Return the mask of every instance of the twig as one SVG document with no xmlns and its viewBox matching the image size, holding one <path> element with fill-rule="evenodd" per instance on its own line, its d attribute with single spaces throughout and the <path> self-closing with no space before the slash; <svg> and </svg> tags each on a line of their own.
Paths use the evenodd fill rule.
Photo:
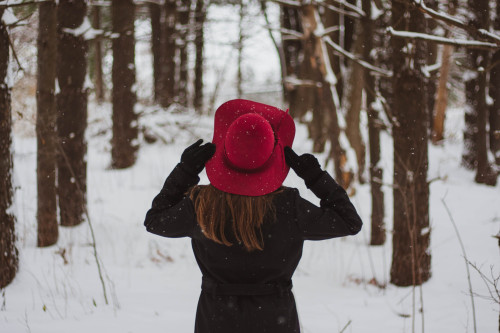
<svg viewBox="0 0 500 333">
<path fill-rule="evenodd" d="M 351 60 L 355 62 L 366 69 L 370 70 L 383 76 L 388 77 L 392 77 L 392 72 L 377 67 L 372 65 L 365 61 L 358 58 L 358 57 L 344 49 L 340 46 L 332 41 L 330 37 L 328 36 L 323 36 L 324 41 L 333 48 L 336 52 L 341 54 Z"/>
<path fill-rule="evenodd" d="M 86 206 L 84 206 L 84 213 L 87 219 L 91 234 L 92 240 L 92 245 L 94 253 L 94 257 L 96 262 L 97 268 L 103 291 L 104 298 L 106 305 L 109 305 L 108 301 L 105 283 L 104 280 L 101 268 L 99 257 L 97 252 L 95 235 L 92 223 Z M 67 155 L 64 151 L 60 142 L 57 142 L 58 149 L 63 157 L 68 168 L 75 182 L 77 189 L 82 193 L 84 193 L 79 183 L 78 178 L 75 173 L 70 163 L 69 159 Z"/>
<path fill-rule="evenodd" d="M 339 333 L 343 333 L 348 327 L 352 322 L 352 320 L 349 320 Z"/>
<path fill-rule="evenodd" d="M 342 0 L 332 0 L 332 2 L 340 6 L 342 6 L 351 10 L 355 12 L 359 15 L 363 17 L 366 16 L 366 13 L 361 9 L 355 5 L 352 4 L 344 1 Z M 316 3 L 321 4 L 320 2 L 316 1 L 315 1 Z"/>
<path fill-rule="evenodd" d="M 471 300 L 474 329 L 474 332 L 477 333 L 477 331 L 475 309 L 474 299 L 472 287 L 469 266 L 466 251 L 457 227 L 453 217 L 443 197 L 441 200 L 446 210 L 451 222 L 453 226 L 461 247 L 462 252 L 465 262 L 466 269 L 467 273 L 467 277 L 469 288 Z"/>
<path fill-rule="evenodd" d="M 388 27 L 387 31 L 392 37 L 407 38 L 417 40 L 421 40 L 433 42 L 440 44 L 450 45 L 454 46 L 470 48 L 475 49 L 485 49 L 487 50 L 500 48 L 500 45 L 494 43 L 475 41 L 454 39 L 436 36 L 431 35 L 422 33 L 405 31 L 398 31 L 393 29 L 392 27 Z"/>
</svg>

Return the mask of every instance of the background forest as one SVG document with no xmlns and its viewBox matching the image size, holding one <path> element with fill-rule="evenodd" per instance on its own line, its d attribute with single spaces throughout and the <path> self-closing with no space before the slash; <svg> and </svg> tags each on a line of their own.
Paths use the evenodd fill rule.
<svg viewBox="0 0 500 333">
<path fill-rule="evenodd" d="M 500 192 L 497 183 L 500 167 L 500 0 L 167 0 L 161 1 L 0 0 L 0 332 L 192 332 L 201 278 L 187 239 L 162 239 L 146 233 L 142 224 L 146 211 L 185 147 L 200 138 L 211 141 L 214 111 L 222 102 L 241 97 L 288 109 L 298 125 L 294 148 L 298 153 L 314 152 L 329 172 L 347 190 L 365 225 L 356 237 L 307 244 L 293 283 L 303 332 L 500 332 Z M 291 171 L 284 185 L 296 187 L 312 202 L 319 202 Z"/>
</svg>

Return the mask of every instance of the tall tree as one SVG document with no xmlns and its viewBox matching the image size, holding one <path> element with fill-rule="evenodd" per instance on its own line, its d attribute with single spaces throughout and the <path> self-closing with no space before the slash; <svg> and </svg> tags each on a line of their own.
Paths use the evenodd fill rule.
<svg viewBox="0 0 500 333">
<path fill-rule="evenodd" d="M 176 47 L 175 42 L 177 37 L 176 20 L 176 0 L 165 0 L 163 7 L 162 29 L 161 38 L 162 57 L 161 66 L 161 87 L 162 89 L 160 99 L 160 104 L 166 108 L 175 102 L 176 93 L 175 66 Z"/>
<path fill-rule="evenodd" d="M 87 43 L 77 29 L 82 25 L 87 8 L 85 0 L 60 0 L 57 8 L 58 30 L 58 47 L 57 78 L 60 91 L 57 97 L 57 128 L 59 140 L 58 145 L 58 161 L 57 165 L 58 175 L 58 192 L 60 212 L 60 223 L 64 226 L 74 226 L 83 222 L 83 217 L 86 207 L 86 157 L 87 146 L 84 134 L 87 126 L 87 90 L 84 86 L 86 71 L 86 63 Z"/>
<path fill-rule="evenodd" d="M 10 83 L 7 77 L 8 73 L 9 57 L 9 38 L 7 28 L 2 19 L 5 8 L 0 8 L 0 45 L 4 46 L 0 48 L 0 289 L 6 287 L 15 277 L 18 267 L 18 253 L 15 243 L 15 219 L 10 210 L 12 204 L 13 196 L 12 178 L 13 158 L 11 149 L 12 143 L 12 125 Z"/>
<path fill-rule="evenodd" d="M 178 22 L 178 32 L 177 45 L 179 52 L 179 77 L 177 91 L 177 96 L 179 104 L 187 107 L 188 97 L 188 53 L 189 31 L 189 24 L 191 0 L 178 0 L 177 8 Z"/>
<path fill-rule="evenodd" d="M 371 196 L 372 200 L 371 219 L 371 230 L 370 245 L 383 245 L 386 239 L 384 217 L 385 213 L 384 204 L 384 194 L 381 187 L 381 181 L 383 178 L 383 169 L 379 166 L 380 158 L 380 123 L 378 111 L 373 105 L 376 99 L 375 92 L 375 82 L 374 78 L 368 70 L 364 70 L 364 83 L 365 97 L 368 120 L 368 133 L 370 164 L 369 162 Z M 362 0 L 362 9 L 367 15 L 361 19 L 362 32 L 364 41 L 362 49 L 362 55 L 364 60 L 370 62 L 370 55 L 373 49 L 374 27 L 374 23 L 372 20 L 372 7 L 371 0 Z"/>
<path fill-rule="evenodd" d="M 97 101 L 101 104 L 104 100 L 104 85 L 103 81 L 102 60 L 103 60 L 102 43 L 101 38 L 97 38 L 93 41 L 94 53 L 93 71 L 94 81 L 95 93 Z M 101 29 L 101 10 L 100 6 L 96 5 L 92 7 L 92 22 L 93 28 L 98 30 Z"/>
<path fill-rule="evenodd" d="M 488 50 L 471 49 L 467 51 L 469 67 L 474 69 L 470 74 L 465 84 L 466 90 L 466 100 L 467 104 L 466 108 L 465 119 L 466 126 L 464 134 L 464 151 L 462 161 L 465 166 L 476 170 L 475 182 L 491 185 L 496 185 L 496 174 L 493 170 L 488 159 L 488 136 L 487 132 L 488 112 L 488 107 L 486 99 L 487 79 L 487 73 L 484 69 L 488 68 L 490 61 L 490 55 Z M 489 30 L 490 26 L 490 13 L 488 0 L 468 0 L 469 13 L 469 24 L 475 28 Z"/>
<path fill-rule="evenodd" d="M 118 36 L 112 40 L 113 60 L 112 72 L 113 90 L 112 96 L 113 106 L 113 135 L 111 143 L 112 147 L 112 167 L 117 168 L 125 168 L 134 164 L 136 159 L 138 130 L 137 121 L 137 115 L 134 110 L 134 106 L 136 102 L 136 96 L 133 88 L 135 81 L 135 46 L 134 29 L 135 7 L 133 0 L 112 0 L 112 17 L 113 33 Z"/>
<path fill-rule="evenodd" d="M 56 160 L 57 146 L 55 86 L 57 51 L 57 17 L 56 4 L 52 2 L 39 3 L 39 27 L 37 44 L 38 52 L 37 61 L 38 65 L 37 74 L 37 117 L 36 121 L 37 143 L 37 212 L 38 234 L 37 242 L 39 247 L 49 246 L 55 244 L 58 238 L 57 204 L 56 193 Z"/>
<path fill-rule="evenodd" d="M 500 49 L 492 55 L 492 65 L 493 67 L 490 72 L 490 81 L 489 94 L 493 101 L 493 102 L 490 108 L 489 122 L 490 128 L 490 148 L 495 159 L 495 163 L 500 167 Z M 496 31 L 500 31 L 500 0 L 496 0 L 496 16 L 492 26 Z"/>
<path fill-rule="evenodd" d="M 159 101 L 159 99 L 161 92 L 161 64 L 161 22 L 162 12 L 160 3 L 151 2 L 149 4 L 149 8 L 151 23 L 152 34 L 151 43 L 151 48 L 153 59 L 153 66 L 154 88 L 154 97 L 155 101 Z"/>
<path fill-rule="evenodd" d="M 203 75 L 204 53 L 204 24 L 206 20 L 207 10 L 207 0 L 196 0 L 195 14 L 194 18 L 195 22 L 195 37 L 194 41 L 195 47 L 195 54 L 194 83 L 194 87 L 193 106 L 198 112 L 202 112 L 203 102 Z"/>
<path fill-rule="evenodd" d="M 340 37 L 341 33 L 340 22 L 340 14 L 336 11 L 324 8 L 324 13 L 322 13 L 321 18 L 326 29 L 337 27 L 339 28 L 334 31 L 329 32 L 328 35 L 331 39 L 331 40 L 337 44 L 340 44 Z M 342 102 L 343 92 L 344 87 L 343 82 L 343 77 L 341 71 L 341 58 L 334 52 L 332 48 L 327 49 L 330 64 L 337 80 L 335 87 L 337 91 L 337 95 L 339 96 L 339 101 Z M 335 0 L 326 0 L 325 3 L 331 6 L 335 6 Z"/>
<path fill-rule="evenodd" d="M 426 78 L 423 74 L 422 69 L 426 65 L 427 53 L 426 43 L 421 41 L 414 41 L 393 37 L 391 42 L 393 53 L 393 97 L 391 109 L 398 125 L 393 127 L 394 149 L 394 174 L 393 205 L 394 214 L 393 251 L 391 271 L 391 283 L 400 286 L 419 285 L 430 278 L 430 264 L 431 260 L 429 245 L 430 234 L 429 223 L 429 187 L 427 179 L 428 161 L 428 115 L 426 89 L 427 85 Z M 418 32 L 425 32 L 425 19 L 422 13 L 410 5 L 410 1 L 392 1 L 392 25 L 394 29 Z M 405 47 L 413 52 L 403 52 Z M 411 48 L 406 47 L 411 42 Z"/>
</svg>

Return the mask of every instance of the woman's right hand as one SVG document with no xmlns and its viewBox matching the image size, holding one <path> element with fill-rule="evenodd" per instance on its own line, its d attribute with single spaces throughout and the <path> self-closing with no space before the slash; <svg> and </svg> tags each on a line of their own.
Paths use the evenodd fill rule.
<svg viewBox="0 0 500 333">
<path fill-rule="evenodd" d="M 202 145 L 203 140 L 199 138 L 199 140 L 185 149 L 181 156 L 181 167 L 187 172 L 195 176 L 196 176 L 202 171 L 205 166 L 205 163 L 214 155 L 216 148 L 215 144 L 209 142 Z"/>
<path fill-rule="evenodd" d="M 284 148 L 285 162 L 294 170 L 297 175 L 303 179 L 308 187 L 312 186 L 316 180 L 320 178 L 324 171 L 322 170 L 320 165 L 317 159 L 311 154 L 304 154 L 299 156 L 288 146 Z"/>
</svg>

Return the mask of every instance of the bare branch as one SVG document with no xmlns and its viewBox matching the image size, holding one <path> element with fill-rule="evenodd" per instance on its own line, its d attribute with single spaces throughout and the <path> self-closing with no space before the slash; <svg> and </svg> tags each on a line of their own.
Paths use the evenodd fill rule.
<svg viewBox="0 0 500 333">
<path fill-rule="evenodd" d="M 284 81 L 285 85 L 289 86 L 290 88 L 299 86 L 308 87 L 313 87 L 317 88 L 322 86 L 322 83 L 313 80 L 299 79 L 293 76 L 287 76 Z"/>
<path fill-rule="evenodd" d="M 478 37 L 492 41 L 500 47 L 500 36 L 483 29 L 477 29 L 470 25 L 461 21 L 460 20 L 445 13 L 440 12 L 432 9 L 426 6 L 422 0 L 412 0 L 413 3 L 419 10 L 435 19 L 460 28 L 466 31 L 474 37 Z"/>
<path fill-rule="evenodd" d="M 364 17 L 366 16 L 366 14 L 363 10 L 356 6 L 345 1 L 341 0 L 332 0 L 332 2 L 340 6 L 344 6 L 344 7 L 349 9 L 357 13 L 359 16 Z M 323 3 L 321 2 L 317 2 L 319 5 L 323 5 Z"/>
<path fill-rule="evenodd" d="M 10 36 L 10 34 L 7 34 L 8 40 L 10 46 L 14 57 L 18 65 L 19 69 L 19 71 L 24 71 L 24 69 L 21 64 L 18 57 L 11 39 Z"/>
<path fill-rule="evenodd" d="M 324 41 L 333 48 L 336 52 L 341 54 L 351 60 L 355 62 L 364 68 L 379 74 L 383 76 L 390 77 L 392 76 L 392 72 L 384 70 L 384 69 L 376 67 L 363 60 L 360 59 L 355 55 L 347 51 L 341 47 L 337 44 L 333 42 L 329 36 L 323 36 Z"/>
<path fill-rule="evenodd" d="M 18 2 L 16 2 L 9 4 L 8 1 L 0 1 L 0 9 L 12 8 L 17 7 L 28 5 L 37 4 L 47 2 L 54 2 L 54 0 L 40 0 L 36 1 Z"/>
<path fill-rule="evenodd" d="M 392 36 L 402 38 L 408 38 L 416 40 L 421 40 L 433 42 L 440 44 L 450 45 L 454 46 L 470 48 L 479 49 L 487 49 L 487 50 L 500 48 L 500 45 L 494 44 L 496 43 L 485 42 L 455 39 L 436 36 L 431 35 L 422 33 L 403 31 L 399 31 L 395 30 L 391 27 L 387 27 L 387 32 Z"/>
<path fill-rule="evenodd" d="M 354 7 L 358 10 L 354 11 L 347 11 L 341 8 L 336 7 L 332 5 L 324 3 L 324 2 L 315 1 L 314 3 L 315 3 L 319 6 L 321 6 L 328 9 L 332 11 L 346 16 L 351 18 L 358 19 L 359 19 L 366 16 L 366 15 L 363 11 L 356 7 Z"/>
<path fill-rule="evenodd" d="M 329 34 L 333 32 L 339 31 L 340 30 L 340 26 L 336 25 L 338 26 L 333 26 L 326 28 L 323 30 L 323 34 L 320 36 L 324 36 Z"/>
<path fill-rule="evenodd" d="M 299 1 L 291 0 L 271 0 L 271 1 L 275 2 L 284 6 L 291 7 L 297 7 L 295 8 L 301 7 L 301 3 Z"/>
<path fill-rule="evenodd" d="M 294 30 L 283 28 L 279 29 L 279 30 L 283 35 L 288 35 L 296 37 L 296 39 L 303 39 L 304 35 L 304 34 Z"/>
</svg>

